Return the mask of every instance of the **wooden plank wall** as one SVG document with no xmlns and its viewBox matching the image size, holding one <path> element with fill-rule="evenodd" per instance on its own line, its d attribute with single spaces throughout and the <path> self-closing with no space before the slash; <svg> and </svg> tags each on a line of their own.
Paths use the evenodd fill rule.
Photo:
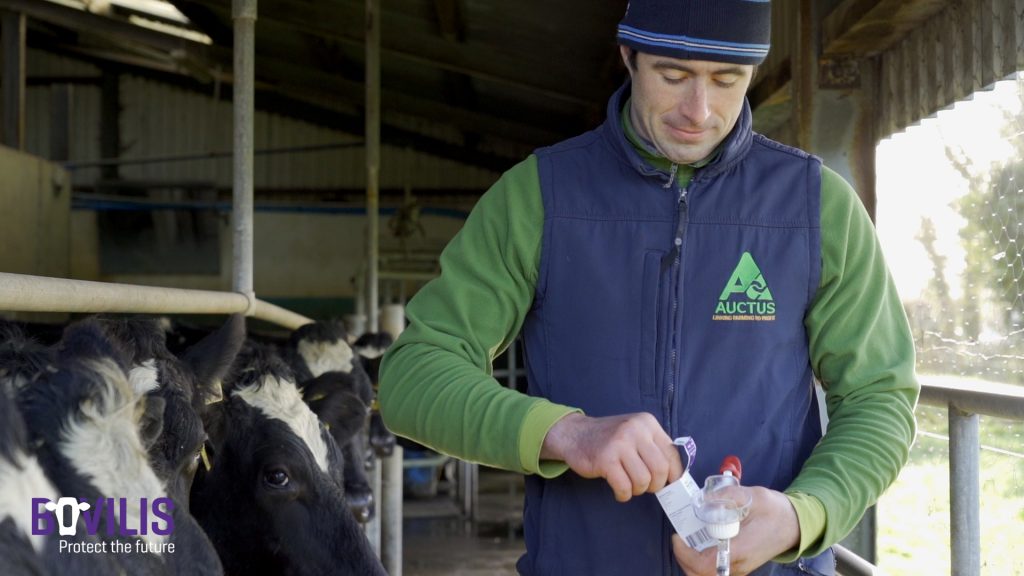
<svg viewBox="0 0 1024 576">
<path fill-rule="evenodd" d="M 955 0 L 944 10 L 915 30 L 881 55 L 880 102 L 877 133 L 881 138 L 893 134 L 1018 71 L 1024 71 L 1024 0 Z"/>
<path fill-rule="evenodd" d="M 795 16 L 799 13 L 800 5 L 800 0 L 773 0 L 772 5 L 772 17 L 771 48 L 766 59 L 761 65 L 759 75 L 769 75 L 779 72 L 787 61 L 797 52 L 797 44 L 799 24 L 799 19 Z"/>
</svg>

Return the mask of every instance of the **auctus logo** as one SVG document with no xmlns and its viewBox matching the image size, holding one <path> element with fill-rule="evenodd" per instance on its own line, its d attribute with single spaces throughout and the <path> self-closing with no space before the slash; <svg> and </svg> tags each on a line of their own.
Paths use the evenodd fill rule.
<svg viewBox="0 0 1024 576">
<path fill-rule="evenodd" d="M 713 317 L 717 321 L 775 321 L 776 306 L 766 281 L 760 269 L 749 252 L 744 252 L 721 293 Z"/>
</svg>

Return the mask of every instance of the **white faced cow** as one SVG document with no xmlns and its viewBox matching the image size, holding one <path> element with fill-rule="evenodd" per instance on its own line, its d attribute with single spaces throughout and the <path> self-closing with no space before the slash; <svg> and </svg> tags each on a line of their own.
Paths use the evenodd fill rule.
<svg viewBox="0 0 1024 576">
<path fill-rule="evenodd" d="M 374 396 L 372 385 L 360 358 L 348 343 L 344 327 L 339 322 L 321 321 L 302 326 L 291 334 L 287 356 L 296 375 L 305 400 L 328 428 L 344 456 L 344 491 L 352 514 L 362 523 L 369 521 L 374 513 L 374 501 L 365 466 L 365 431 Z"/>
<path fill-rule="evenodd" d="M 264 575 L 348 574 L 364 576 L 385 575 L 358 523 L 348 511 L 341 487 L 342 457 L 330 434 L 303 400 L 290 367 L 270 348 L 250 341 L 237 358 L 234 373 L 224 384 L 224 401 L 208 406 L 204 419 L 212 448 L 212 469 L 198 472 L 192 491 L 192 511 L 214 543 L 228 574 Z"/>
</svg>

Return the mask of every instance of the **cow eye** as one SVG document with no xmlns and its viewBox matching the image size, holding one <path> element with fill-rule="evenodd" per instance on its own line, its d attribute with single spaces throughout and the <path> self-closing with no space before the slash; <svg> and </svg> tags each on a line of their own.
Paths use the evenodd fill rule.
<svg viewBox="0 0 1024 576">
<path fill-rule="evenodd" d="M 271 470 L 264 473 L 264 481 L 271 486 L 280 488 L 281 487 L 285 487 L 289 482 L 288 474 L 284 471 L 279 469 Z"/>
</svg>

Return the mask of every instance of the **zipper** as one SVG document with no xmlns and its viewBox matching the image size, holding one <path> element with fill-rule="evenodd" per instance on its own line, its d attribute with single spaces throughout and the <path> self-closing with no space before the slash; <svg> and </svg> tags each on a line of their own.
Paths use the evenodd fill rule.
<svg viewBox="0 0 1024 576">
<path fill-rule="evenodd" d="M 688 196 L 689 186 L 680 188 L 677 202 L 678 218 L 676 232 L 673 238 L 673 244 L 670 270 L 671 276 L 672 302 L 670 318 L 670 347 L 671 345 L 669 372 L 663 412 L 669 428 L 670 437 L 674 438 L 678 436 L 679 432 L 676 428 L 674 413 L 675 384 L 677 371 L 679 339 L 681 336 L 677 327 L 676 317 L 680 309 L 679 287 L 682 281 L 682 253 L 685 241 L 685 235 L 688 222 Z M 670 545 L 664 574 L 678 575 L 683 572 L 674 561 Z M 676 164 L 673 164 L 668 183 L 664 188 L 669 188 L 673 182 L 678 168 Z M 669 525 L 669 534 L 674 533 L 674 529 Z"/>
<path fill-rule="evenodd" d="M 678 164 L 674 163 L 671 166 L 669 177 L 666 183 L 663 188 L 667 189 L 671 188 L 675 180 L 678 170 Z"/>
<path fill-rule="evenodd" d="M 684 248 L 686 231 L 688 223 L 688 196 L 689 186 L 680 188 L 677 204 L 678 216 L 677 228 L 674 238 L 672 274 L 672 306 L 670 318 L 671 323 L 671 345 L 669 378 L 667 384 L 666 404 L 664 410 L 672 438 L 678 436 L 679 432 L 676 428 L 674 415 L 675 401 L 674 401 L 678 368 L 679 349 L 681 345 L 681 332 L 678 328 L 679 324 L 678 317 L 681 312 L 680 290 L 683 279 L 683 266 L 682 253 Z M 677 166 L 673 164 L 673 168 L 670 178 L 670 183 L 674 178 Z"/>
</svg>

